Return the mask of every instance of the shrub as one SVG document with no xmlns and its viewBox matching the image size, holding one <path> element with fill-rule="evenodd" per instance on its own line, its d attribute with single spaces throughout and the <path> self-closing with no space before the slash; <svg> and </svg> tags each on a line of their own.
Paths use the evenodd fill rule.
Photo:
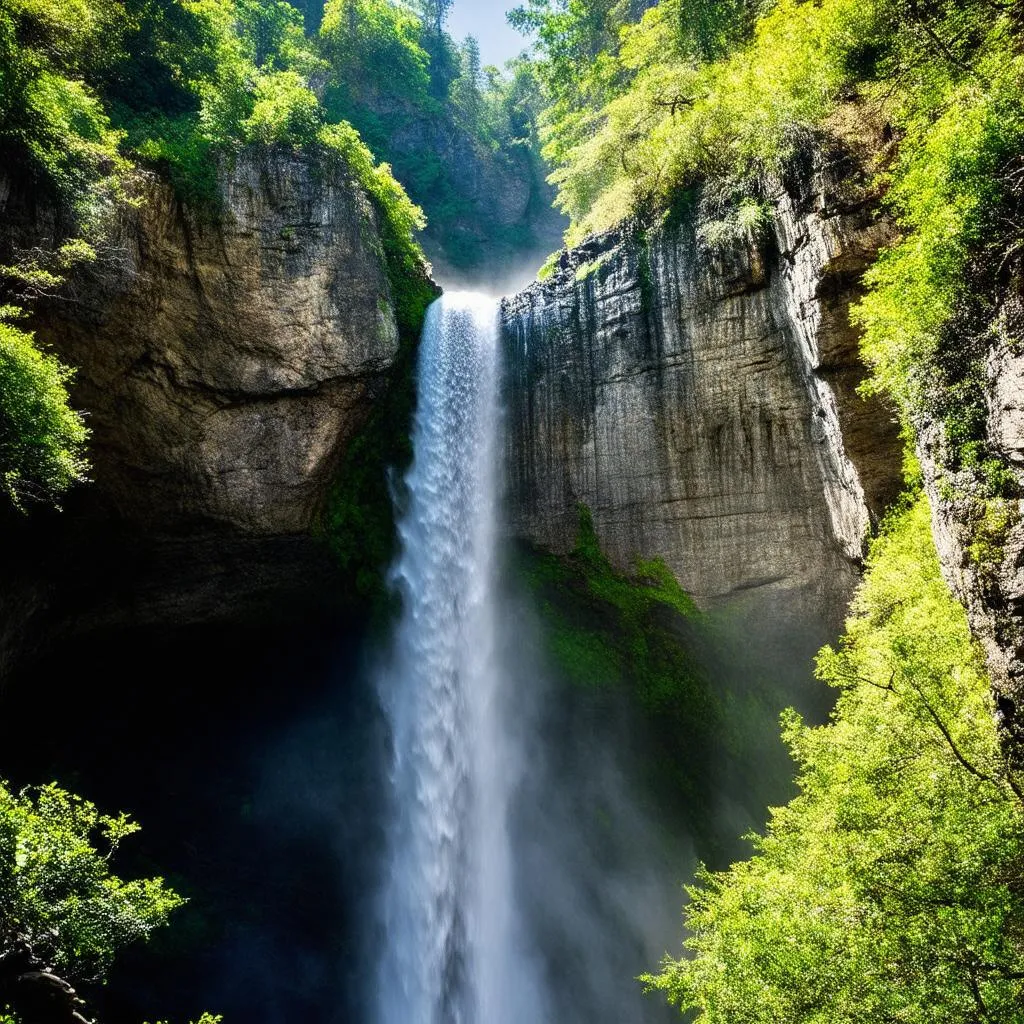
<svg viewBox="0 0 1024 1024">
<path fill-rule="evenodd" d="M 85 480 L 88 469 L 84 448 L 88 433 L 81 415 L 70 407 L 67 385 L 74 373 L 53 357 L 43 353 L 34 345 L 32 335 L 0 321 L 0 486 L 16 508 L 23 510 L 33 501 L 55 502 L 74 484 Z"/>
</svg>

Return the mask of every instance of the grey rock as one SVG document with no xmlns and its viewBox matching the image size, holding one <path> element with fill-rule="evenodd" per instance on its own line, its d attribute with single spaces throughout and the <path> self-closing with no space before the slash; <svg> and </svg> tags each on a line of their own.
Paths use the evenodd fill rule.
<svg viewBox="0 0 1024 1024">
<path fill-rule="evenodd" d="M 366 195 L 345 173 L 318 168 L 313 158 L 285 150 L 250 149 L 222 177 L 224 216 L 215 223 L 184 208 L 164 181 L 150 178 L 143 203 L 123 222 L 115 266 L 108 260 L 87 280 L 77 281 L 73 298 L 53 303 L 37 317 L 38 336 L 78 371 L 72 398 L 89 413 L 96 489 L 124 518 L 167 530 L 182 522 L 206 520 L 257 535 L 294 534 L 309 530 L 340 452 L 371 410 L 398 349 L 398 336 L 374 211 Z"/>
<path fill-rule="evenodd" d="M 781 183 L 772 221 L 764 232 L 736 232 L 732 240 L 711 244 L 709 203 L 703 201 L 673 224 L 649 232 L 627 227 L 564 253 L 555 276 L 504 302 L 503 318 L 507 365 L 509 517 L 513 533 L 559 553 L 570 550 L 576 538 L 578 502 L 590 507 L 600 541 L 614 564 L 628 570 L 639 557 L 662 556 L 686 589 L 708 608 L 747 600 L 756 591 L 756 605 L 839 625 L 856 581 L 869 524 L 899 491 L 900 449 L 893 411 L 855 393 L 864 375 L 847 310 L 860 293 L 859 278 L 891 231 L 849 159 L 838 156 L 830 163 L 823 159 Z"/>
</svg>

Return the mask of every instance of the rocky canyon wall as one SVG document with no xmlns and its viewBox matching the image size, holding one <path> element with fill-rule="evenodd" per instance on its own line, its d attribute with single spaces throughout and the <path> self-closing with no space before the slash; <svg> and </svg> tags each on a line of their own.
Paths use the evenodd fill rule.
<svg viewBox="0 0 1024 1024">
<path fill-rule="evenodd" d="M 863 374 L 848 310 L 859 293 L 859 278 L 891 233 L 854 159 L 837 149 L 780 182 L 773 211 L 760 231 L 723 227 L 701 196 L 656 231 L 627 227 L 563 254 L 553 277 L 504 302 L 508 416 L 507 474 L 511 528 L 516 535 L 562 553 L 573 548 L 579 502 L 590 507 L 600 541 L 615 564 L 628 569 L 638 557 L 662 556 L 689 592 L 708 608 L 749 598 L 780 613 L 839 623 L 856 580 L 869 523 L 899 491 L 900 449 L 892 411 L 855 393 Z"/>
<path fill-rule="evenodd" d="M 221 174 L 221 213 L 215 217 L 196 214 L 180 202 L 167 181 L 151 176 L 139 206 L 123 215 L 119 235 L 92 270 L 76 279 L 68 291 L 40 310 L 33 325 L 41 341 L 77 370 L 72 396 L 77 406 L 89 411 L 96 494 L 126 518 L 163 529 L 200 518 L 256 534 L 300 533 L 308 529 L 339 451 L 365 418 L 398 350 L 398 337 L 375 213 L 364 192 L 340 170 L 325 173 L 313 158 L 286 150 L 252 148 Z"/>
<path fill-rule="evenodd" d="M 36 515 L 5 530 L 9 567 L 18 563 L 20 547 L 29 554 L 20 588 L 8 572 L 6 647 L 16 649 L 31 620 L 47 619 L 46 635 L 59 635 L 61 621 L 82 632 L 107 623 L 201 621 L 240 614 L 246 604 L 285 590 L 312 592 L 334 572 L 330 557 L 310 535 L 347 442 L 364 424 L 390 381 L 400 342 L 376 209 L 345 168 L 287 148 L 252 147 L 219 171 L 220 213 L 198 212 L 183 204 L 166 181 L 154 175 L 144 179 L 140 204 L 122 212 L 115 235 L 96 262 L 54 297 L 37 304 L 31 323 L 40 342 L 77 370 L 71 389 L 74 405 L 87 411 L 94 482 L 70 494 L 63 515 Z M 52 210 L 36 205 L 31 188 L 9 183 L 1 191 L 5 256 L 60 237 Z"/>
</svg>

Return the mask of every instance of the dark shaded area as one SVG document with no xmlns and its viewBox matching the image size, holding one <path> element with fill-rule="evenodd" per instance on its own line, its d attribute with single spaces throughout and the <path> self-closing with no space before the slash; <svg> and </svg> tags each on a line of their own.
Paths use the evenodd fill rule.
<svg viewBox="0 0 1024 1024">
<path fill-rule="evenodd" d="M 218 563 L 213 540 L 165 551 L 120 548 L 120 560 L 95 543 L 76 545 L 77 560 L 59 586 L 52 581 L 36 608 L 35 648 L 6 679 L 0 699 L 0 770 L 16 785 L 54 779 L 109 811 L 127 810 L 144 828 L 124 846 L 117 869 L 127 877 L 163 874 L 190 902 L 150 944 L 122 956 L 107 988 L 85 994 L 92 1010 L 107 1024 L 138 1024 L 143 1020 L 188 1021 L 208 1009 L 234 1021 L 348 1021 L 356 1018 L 367 955 L 366 925 L 379 832 L 375 809 L 377 706 L 363 671 L 369 625 L 328 598 L 331 591 L 309 574 L 305 601 L 297 600 L 281 572 L 256 601 L 231 592 L 231 571 L 217 572 L 230 558 L 250 585 L 259 580 L 258 546 L 232 552 L 222 540 Z M 223 613 L 207 623 L 173 622 L 174 612 L 201 605 L 174 602 L 174 583 L 182 584 L 190 568 L 214 601 L 219 582 Z M 146 587 L 157 587 L 150 570 L 166 569 L 163 604 L 147 603 Z M 316 560 L 296 542 L 294 570 L 312 569 Z M 78 607 L 76 623 L 60 623 L 60 614 Z"/>
</svg>

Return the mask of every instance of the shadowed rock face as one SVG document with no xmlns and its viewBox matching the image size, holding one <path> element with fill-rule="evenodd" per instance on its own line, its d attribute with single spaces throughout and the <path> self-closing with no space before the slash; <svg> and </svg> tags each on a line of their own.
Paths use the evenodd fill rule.
<svg viewBox="0 0 1024 1024">
<path fill-rule="evenodd" d="M 780 613 L 839 623 L 854 583 L 869 523 L 899 491 L 899 443 L 891 412 L 854 394 L 863 374 L 848 313 L 861 275 L 889 234 L 849 159 L 796 170 L 780 189 L 774 216 L 766 230 L 713 246 L 707 242 L 709 215 L 700 201 L 673 224 L 651 232 L 625 229 L 564 254 L 554 278 L 505 301 L 503 309 L 509 419 L 507 463 L 511 526 L 516 534 L 559 552 L 573 548 L 577 528 L 577 502 L 590 506 L 600 541 L 616 565 L 629 568 L 637 557 L 662 556 L 688 590 L 709 607 L 757 592 Z"/>
<path fill-rule="evenodd" d="M 124 222 L 119 245 L 99 272 L 76 286 L 75 302 L 57 302 L 42 313 L 37 327 L 40 338 L 78 370 L 73 397 L 89 413 L 96 492 L 124 518 L 167 530 L 180 521 L 205 520 L 261 535 L 300 533 L 309 528 L 339 453 L 368 414 L 399 344 L 374 211 L 363 192 L 342 174 L 318 168 L 309 158 L 272 149 L 244 152 L 222 181 L 224 215 L 216 224 L 192 214 L 180 204 L 166 182 L 150 180 L 144 203 Z"/>
<path fill-rule="evenodd" d="M 287 606 L 299 594 L 310 602 L 340 586 L 330 557 L 311 532 L 344 447 L 367 420 L 388 383 L 400 343 L 375 211 L 362 189 L 340 168 L 288 150 L 252 148 L 220 173 L 223 213 L 216 221 L 183 207 L 167 183 L 153 176 L 144 183 L 143 203 L 124 214 L 115 243 L 60 296 L 37 309 L 31 325 L 42 342 L 78 371 L 71 391 L 75 405 L 88 411 L 93 483 L 70 494 L 64 514 L 13 522 L 3 531 L 8 571 L 0 601 L 7 624 L 0 638 L 0 676 L 7 652 L 20 653 L 41 638 L 128 624 L 190 622 L 246 616 L 256 606 Z M 5 217 L 0 250 L 43 244 L 59 232 L 51 210 L 35 209 L 30 188 L 20 194 L 17 185 L 0 190 Z M 30 557 L 18 569 L 21 549 Z"/>
</svg>

